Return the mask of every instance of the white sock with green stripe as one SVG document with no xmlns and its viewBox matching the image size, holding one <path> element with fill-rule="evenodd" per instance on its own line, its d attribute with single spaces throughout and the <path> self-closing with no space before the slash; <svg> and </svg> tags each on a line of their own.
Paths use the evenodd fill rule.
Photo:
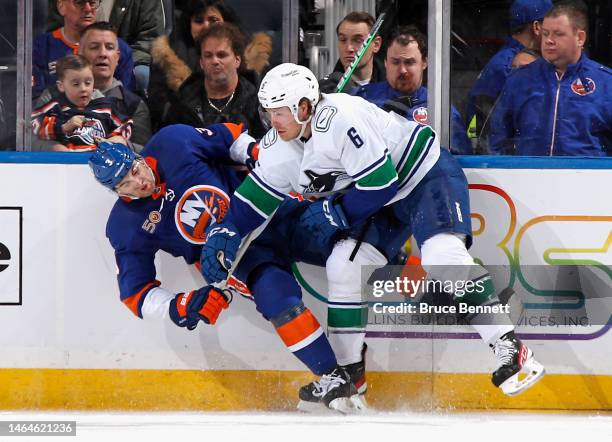
<svg viewBox="0 0 612 442">
<path fill-rule="evenodd" d="M 463 237 L 450 233 L 441 233 L 425 241 L 421 248 L 422 264 L 430 278 L 441 281 L 452 281 L 457 288 L 457 282 L 461 282 L 463 288 L 460 295 L 457 291 L 453 293 L 456 302 L 464 303 L 470 306 L 492 306 L 500 303 L 491 277 L 486 268 L 475 263 L 473 259 L 466 249 Z M 482 313 L 468 315 L 464 318 L 478 332 L 485 343 L 491 345 L 500 337 L 514 328 L 508 315 L 501 313 Z M 467 285 L 466 281 L 472 283 Z"/>
<path fill-rule="evenodd" d="M 361 361 L 361 352 L 365 336 L 368 313 L 368 302 L 362 298 L 361 285 L 361 272 L 362 266 L 384 265 L 387 261 L 378 250 L 368 243 L 362 243 L 353 260 L 349 260 L 357 242 L 353 239 L 347 239 L 337 243 L 326 264 L 326 268 L 328 283 L 328 338 L 340 365 L 347 365 Z"/>
</svg>

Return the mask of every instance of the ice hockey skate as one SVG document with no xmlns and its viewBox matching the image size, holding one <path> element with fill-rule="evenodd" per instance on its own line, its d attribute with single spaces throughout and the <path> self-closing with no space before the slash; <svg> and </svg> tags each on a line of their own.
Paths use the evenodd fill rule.
<svg viewBox="0 0 612 442">
<path fill-rule="evenodd" d="M 512 330 L 498 339 L 492 347 L 499 364 L 497 369 L 493 372 L 492 381 L 495 386 L 500 387 L 506 395 L 513 396 L 520 394 L 538 382 L 545 375 L 545 370 L 543 366 L 535 360 L 533 352 L 516 337 Z"/>
<path fill-rule="evenodd" d="M 355 386 L 359 397 L 352 400 L 359 400 L 361 404 L 356 404 L 356 408 L 362 410 L 368 407 L 365 395 L 367 391 L 367 386 L 365 366 L 367 344 L 364 343 L 361 353 L 362 361 L 344 366 L 343 367 L 347 372 L 351 381 Z"/>
<path fill-rule="evenodd" d="M 341 413 L 348 414 L 359 412 L 362 410 L 361 406 L 362 402 L 359 398 L 355 384 L 350 380 L 350 376 L 344 367 L 338 366 L 328 374 L 325 374 L 318 380 L 304 386 L 300 388 L 299 395 L 300 401 L 297 408 L 301 411 L 310 412 L 318 412 L 328 409 L 335 410 Z"/>
</svg>

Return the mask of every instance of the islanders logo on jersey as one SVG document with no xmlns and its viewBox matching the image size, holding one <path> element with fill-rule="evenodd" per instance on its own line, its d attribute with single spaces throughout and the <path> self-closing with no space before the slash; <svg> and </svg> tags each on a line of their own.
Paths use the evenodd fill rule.
<svg viewBox="0 0 612 442">
<path fill-rule="evenodd" d="M 427 122 L 428 116 L 428 112 L 426 107 L 419 107 L 413 111 L 413 120 L 418 123 L 422 124 L 426 124 Z"/>
<path fill-rule="evenodd" d="M 581 96 L 585 96 L 594 92 L 596 88 L 595 82 L 590 78 L 586 78 L 582 79 L 578 78 L 572 82 L 571 86 L 571 90 L 576 94 Z M 584 84 L 582 80 L 586 80 Z"/>
<path fill-rule="evenodd" d="M 215 186 L 203 185 L 198 185 L 187 189 L 175 206 L 175 224 L 182 237 L 187 241 L 193 244 L 204 244 L 206 228 L 210 225 L 211 221 L 220 222 L 226 215 L 229 208 L 229 197 L 224 191 Z"/>
</svg>

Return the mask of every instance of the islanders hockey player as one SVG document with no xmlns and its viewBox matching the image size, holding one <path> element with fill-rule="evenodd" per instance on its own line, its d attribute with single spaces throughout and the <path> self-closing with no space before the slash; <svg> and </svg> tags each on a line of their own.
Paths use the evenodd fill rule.
<svg viewBox="0 0 612 442">
<path fill-rule="evenodd" d="M 257 156 L 257 146 L 240 125 L 225 123 L 198 129 L 183 125 L 168 126 L 151 138 L 139 156 L 123 144 L 101 143 L 89 162 L 96 180 L 119 196 L 108 218 L 106 234 L 115 252 L 121 301 L 139 318 L 169 320 L 178 326 L 194 330 L 200 321 L 212 325 L 229 303 L 228 295 L 210 285 L 180 293 L 173 293 L 165 289 L 156 278 L 155 255 L 160 250 L 184 259 L 187 264 L 198 264 L 205 239 L 204 231 L 220 226 L 228 211 L 229 197 L 244 178 L 230 163 L 252 164 Z M 229 284 L 234 291 L 252 298 L 258 311 L 270 322 L 286 347 L 318 377 L 338 369 L 338 364 L 329 342 L 320 324 L 301 299 L 301 289 L 291 271 L 291 264 L 298 261 L 323 266 L 334 245 L 331 241 L 326 245 L 319 241 L 310 248 L 307 244 L 309 231 L 299 225 L 299 219 L 310 203 L 301 199 L 288 198 L 278 210 L 278 215 L 249 247 Z M 349 412 L 353 410 L 349 397 L 339 395 L 340 390 L 334 390 L 320 399 L 331 408 Z"/>
<path fill-rule="evenodd" d="M 472 286 L 486 288 L 464 292 L 458 301 L 472 306 L 497 305 L 499 301 L 490 276 L 485 268 L 476 264 L 467 250 L 472 241 L 467 180 L 458 163 L 447 150 L 441 149 L 435 132 L 428 126 L 409 121 L 392 112 L 388 113 L 360 98 L 342 94 L 320 94 L 316 77 L 308 68 L 286 62 L 270 70 L 262 81 L 258 95 L 261 104 L 270 117 L 272 128 L 261 141 L 259 158 L 256 167 L 232 196 L 229 213 L 217 228 L 207 230 L 207 241 L 202 250 L 203 273 L 209 281 L 223 280 L 235 257 L 238 241 L 270 217 L 288 194 L 294 192 L 319 199 L 306 209 L 299 221 L 312 235 L 311 241 L 337 241 L 326 263 L 328 286 L 328 333 L 340 367 L 300 389 L 300 399 L 306 403 L 318 403 L 333 390 L 345 390 L 341 395 L 348 395 L 363 376 L 363 356 L 367 303 L 362 299 L 360 273 L 362 266 L 382 266 L 397 255 L 407 238 L 413 234 L 421 251 L 422 264 L 431 279 L 473 281 Z M 493 352 L 498 364 L 491 381 L 509 395 L 518 394 L 536 383 L 544 374 L 544 367 L 536 361 L 532 351 L 516 337 L 508 314 L 480 314 L 469 317 L 470 323 Z"/>
</svg>

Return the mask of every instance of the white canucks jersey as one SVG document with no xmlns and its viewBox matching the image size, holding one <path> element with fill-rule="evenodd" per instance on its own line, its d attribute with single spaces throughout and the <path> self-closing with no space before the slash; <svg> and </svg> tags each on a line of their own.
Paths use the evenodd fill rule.
<svg viewBox="0 0 612 442">
<path fill-rule="evenodd" d="M 236 196 L 263 216 L 271 214 L 270 209 L 277 207 L 284 196 L 292 192 L 319 197 L 355 186 L 361 190 L 380 190 L 397 181 L 399 190 L 387 204 L 400 200 L 409 194 L 438 160 L 440 153 L 439 142 L 431 128 L 405 119 L 392 112 L 387 112 L 361 98 L 343 94 L 324 94 L 316 109 L 311 122 L 312 136 L 307 141 L 297 140 L 284 142 L 272 128 L 261 141 L 257 167 L 236 192 Z"/>
</svg>

